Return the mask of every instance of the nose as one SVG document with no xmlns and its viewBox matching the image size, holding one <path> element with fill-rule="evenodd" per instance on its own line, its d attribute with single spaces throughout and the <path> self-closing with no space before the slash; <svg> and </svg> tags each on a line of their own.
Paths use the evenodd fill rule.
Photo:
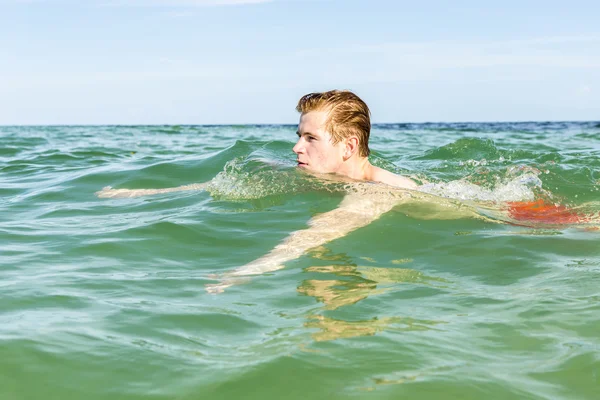
<svg viewBox="0 0 600 400">
<path fill-rule="evenodd" d="M 299 138 L 299 139 L 295 145 L 292 150 L 293 150 L 294 153 L 299 154 L 304 152 L 304 148 L 302 143 L 303 139 L 301 138 Z"/>
</svg>

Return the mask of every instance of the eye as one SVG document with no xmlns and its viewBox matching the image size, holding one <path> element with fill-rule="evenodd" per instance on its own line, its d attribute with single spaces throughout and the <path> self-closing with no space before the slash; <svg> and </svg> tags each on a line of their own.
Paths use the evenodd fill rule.
<svg viewBox="0 0 600 400">
<path fill-rule="evenodd" d="M 316 138 L 312 136 L 307 136 L 307 141 L 312 142 L 310 141 L 316 140 Z"/>
</svg>

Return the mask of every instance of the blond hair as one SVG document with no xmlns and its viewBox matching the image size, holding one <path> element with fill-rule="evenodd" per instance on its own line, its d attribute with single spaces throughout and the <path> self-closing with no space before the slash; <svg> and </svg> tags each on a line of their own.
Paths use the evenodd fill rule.
<svg viewBox="0 0 600 400">
<path fill-rule="evenodd" d="M 329 115 L 325 124 L 325 130 L 330 133 L 334 144 L 337 143 L 343 139 L 353 135 L 357 136 L 359 140 L 359 155 L 366 158 L 370 153 L 368 143 L 371 125 L 370 120 L 370 112 L 368 107 L 365 102 L 352 92 L 344 90 L 333 90 L 320 93 L 310 93 L 303 96 L 299 101 L 296 108 L 297 111 L 304 114 L 313 111 L 328 111 Z"/>
</svg>

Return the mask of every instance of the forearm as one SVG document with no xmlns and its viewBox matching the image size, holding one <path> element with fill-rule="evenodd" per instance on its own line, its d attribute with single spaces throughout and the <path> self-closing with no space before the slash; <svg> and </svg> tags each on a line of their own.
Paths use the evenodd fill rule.
<svg viewBox="0 0 600 400">
<path fill-rule="evenodd" d="M 294 232 L 267 254 L 247 264 L 221 275 L 216 284 L 206 284 L 206 290 L 210 293 L 219 293 L 232 286 L 243 283 L 248 280 L 247 276 L 258 275 L 282 269 L 285 263 L 298 258 L 308 250 L 317 247 L 337 238 L 341 237 L 353 230 L 365 225 L 377 218 L 376 216 L 368 219 L 354 212 L 349 212 L 345 210 L 337 209 L 318 216 L 311 220 L 309 228 Z M 340 224 L 336 226 L 338 218 L 344 218 L 339 220 Z"/>
<path fill-rule="evenodd" d="M 284 263 L 298 258 L 309 250 L 341 237 L 359 228 L 367 225 L 391 209 L 400 202 L 406 199 L 405 195 L 389 196 L 376 192 L 374 193 L 354 193 L 347 195 L 337 209 L 318 215 L 309 221 L 309 227 L 292 233 L 280 244 L 267 254 L 247 264 L 221 275 L 216 283 L 206 285 L 206 290 L 210 293 L 219 293 L 231 286 L 246 282 L 245 276 L 257 275 L 283 268 Z"/>
<path fill-rule="evenodd" d="M 255 275 L 283 268 L 285 262 L 298 258 L 309 250 L 344 236 L 351 232 L 372 222 L 385 212 L 389 211 L 393 206 L 395 202 L 388 202 L 384 206 L 371 204 L 368 199 L 354 199 L 345 200 L 339 208 L 314 217 L 309 223 L 310 227 L 292 233 L 280 244 L 267 254 L 224 275 L 233 276 Z"/>
<path fill-rule="evenodd" d="M 190 184 L 172 188 L 152 189 L 113 189 L 112 187 L 108 186 L 95 193 L 100 198 L 130 198 L 171 192 L 195 190 L 203 190 L 207 183 L 201 183 L 199 184 Z"/>
</svg>

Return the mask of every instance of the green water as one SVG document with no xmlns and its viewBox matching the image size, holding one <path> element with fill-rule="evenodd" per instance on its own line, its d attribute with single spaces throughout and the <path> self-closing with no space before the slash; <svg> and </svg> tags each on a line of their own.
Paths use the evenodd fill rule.
<svg viewBox="0 0 600 400">
<path fill-rule="evenodd" d="M 311 216 L 334 209 L 344 197 L 343 189 L 303 177 L 293 167 L 295 126 L 107 126 L 99 127 L 0 127 L 0 399 L 329 399 L 484 399 L 600 399 L 600 232 L 575 225 L 557 226 L 497 223 L 475 218 L 425 219 L 400 205 L 370 224 L 286 263 L 284 269 L 256 276 L 215 296 L 204 289 L 218 275 L 263 256 L 295 230 L 306 228 Z M 405 124 L 376 126 L 372 133 L 373 163 L 433 184 L 438 195 L 495 203 L 538 197 L 597 214 L 600 182 L 600 123 L 521 123 L 517 124 Z M 208 189 L 123 199 L 99 199 L 93 193 L 108 185 L 118 188 L 162 188 L 209 181 Z"/>
</svg>

